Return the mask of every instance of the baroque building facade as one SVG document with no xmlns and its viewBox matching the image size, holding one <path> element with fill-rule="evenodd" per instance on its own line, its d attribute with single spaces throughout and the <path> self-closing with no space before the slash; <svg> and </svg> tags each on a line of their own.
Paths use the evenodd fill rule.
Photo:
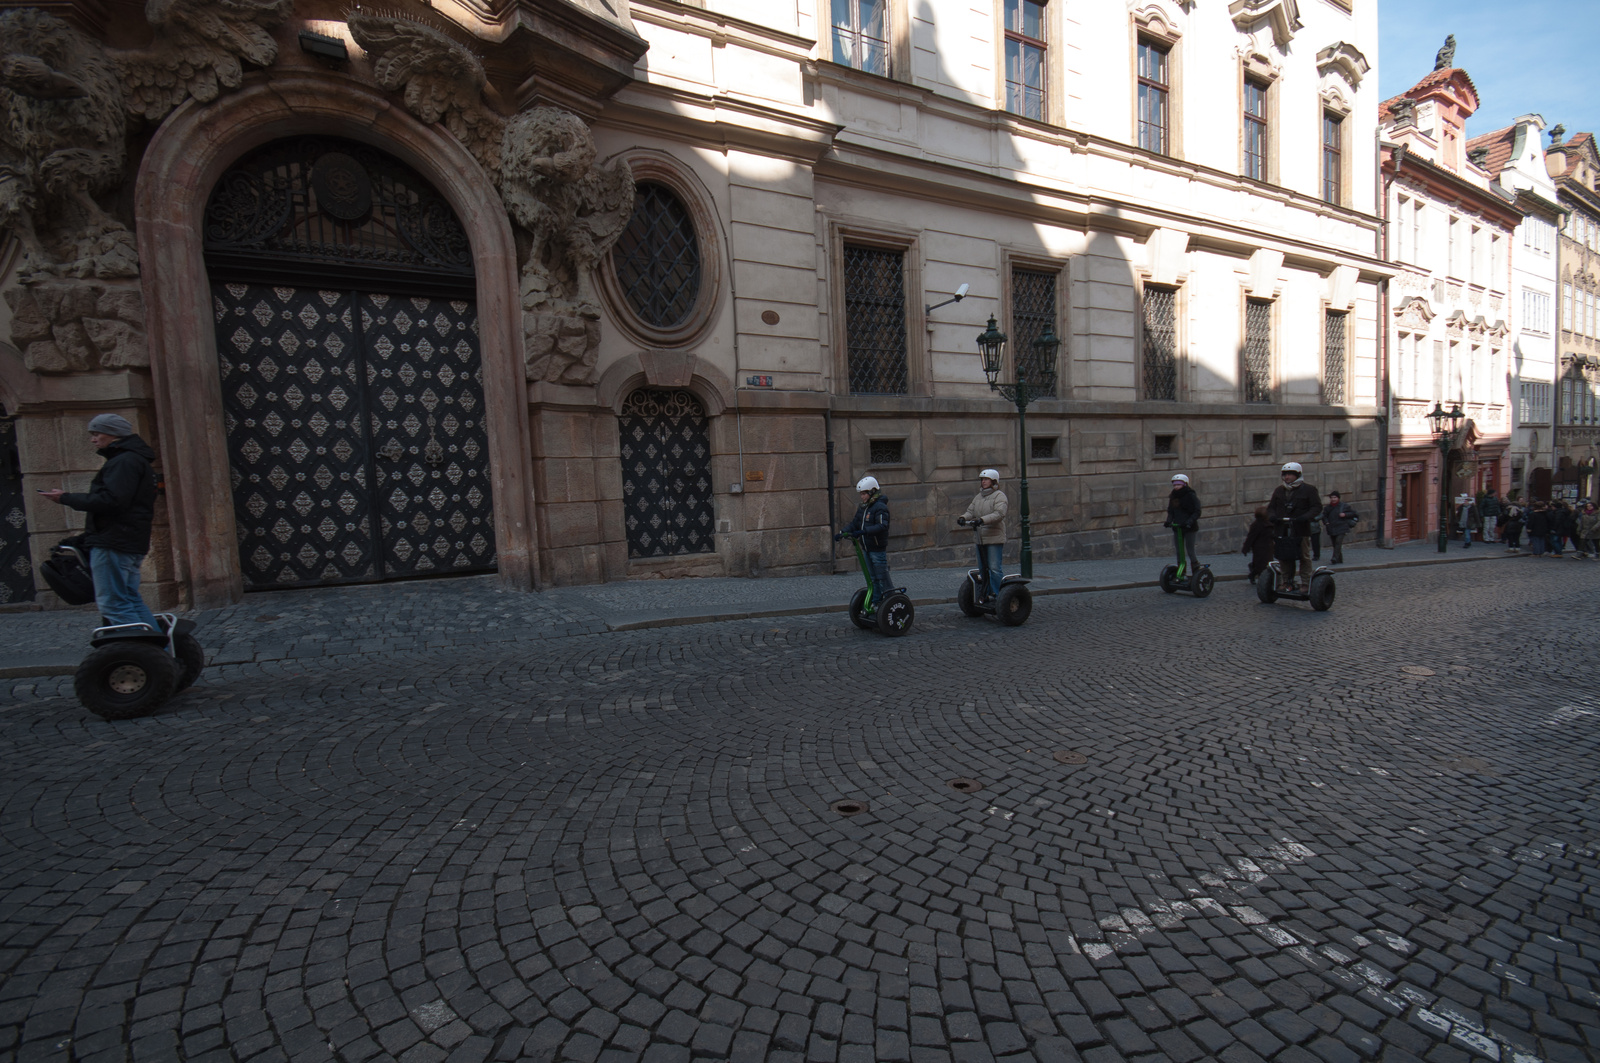
<svg viewBox="0 0 1600 1063">
<path fill-rule="evenodd" d="M 1434 71 L 1380 108 L 1382 173 L 1390 231 L 1390 251 L 1397 268 L 1389 302 L 1390 424 L 1387 468 L 1394 487 L 1393 504 L 1386 516 L 1388 537 L 1397 542 L 1431 537 L 1446 522 L 1445 503 L 1463 493 L 1504 492 L 1509 488 L 1511 428 L 1507 360 L 1511 347 L 1510 246 L 1522 217 L 1513 193 L 1491 181 L 1476 152 L 1469 156 L 1463 126 L 1478 106 L 1477 92 L 1466 72 L 1453 66 L 1453 37 L 1441 51 Z M 1459 406 L 1464 416 L 1443 455 L 1427 413 L 1440 403 L 1446 411 Z"/>
<path fill-rule="evenodd" d="M 1029 410 L 1035 556 L 1051 560 L 1158 546 L 1170 474 L 1188 471 L 1207 504 L 1208 546 L 1235 549 L 1237 517 L 1265 501 L 1287 459 L 1361 507 L 1380 502 L 1380 227 L 1372 182 L 1374 6 L 1237 0 L 1226 8 L 1151 3 L 667 0 L 398 4 L 382 13 L 285 0 L 150 5 L 61 1 L 0 12 L 8 230 L 0 329 L 0 393 L 30 485 L 80 487 L 97 465 L 81 434 L 93 411 L 124 412 L 157 447 L 167 490 L 146 581 L 162 604 L 218 605 L 249 589 L 495 569 L 511 588 L 663 575 L 825 572 L 835 565 L 830 533 L 858 475 L 877 475 L 895 507 L 893 550 L 901 560 L 950 561 L 970 548 L 951 523 L 983 466 L 1017 474 L 1017 417 L 986 387 L 973 340 L 991 315 L 1011 338 L 1007 367 L 1051 392 Z M 23 556 L 40 559 L 72 517 L 25 494 Z M 1032 342 L 1048 329 L 1063 341 L 1052 354 Z"/>
<path fill-rule="evenodd" d="M 1563 142 L 1564 130 L 1556 126 L 1547 154 L 1549 170 L 1557 185 L 1562 206 L 1567 209 L 1559 245 L 1560 296 L 1559 355 L 1554 382 L 1555 420 L 1549 493 L 1572 500 L 1580 497 L 1597 498 L 1596 466 L 1600 458 L 1600 334 L 1600 160 L 1593 133 L 1580 133 Z"/>
</svg>

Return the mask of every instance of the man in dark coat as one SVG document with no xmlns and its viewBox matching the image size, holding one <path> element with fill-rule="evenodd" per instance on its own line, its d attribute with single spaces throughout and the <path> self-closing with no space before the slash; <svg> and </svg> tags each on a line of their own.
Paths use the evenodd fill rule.
<svg viewBox="0 0 1600 1063">
<path fill-rule="evenodd" d="M 141 565 L 149 550 L 157 484 L 151 462 L 156 455 L 125 418 L 115 414 L 99 414 L 89 422 L 89 440 L 105 461 L 86 493 L 69 493 L 58 489 L 39 492 L 43 497 L 88 514 L 85 532 L 67 542 L 89 550 L 97 604 L 106 625 L 142 623 L 161 630 L 140 592 Z"/>
<path fill-rule="evenodd" d="M 1304 481 L 1302 466 L 1296 462 L 1289 462 L 1281 467 L 1282 484 L 1274 491 L 1268 504 L 1269 518 L 1276 529 L 1288 524 L 1290 534 L 1298 538 L 1300 543 L 1300 579 L 1296 581 L 1294 563 L 1284 563 L 1283 567 L 1285 590 L 1291 586 L 1302 591 L 1307 589 L 1313 572 L 1310 526 L 1321 510 L 1320 496 L 1314 487 Z"/>
<path fill-rule="evenodd" d="M 1328 493 L 1328 504 L 1323 508 L 1321 522 L 1329 535 L 1332 546 L 1331 564 L 1343 564 L 1342 544 L 1345 537 L 1353 528 L 1359 517 L 1356 511 L 1342 502 L 1339 492 Z"/>
</svg>

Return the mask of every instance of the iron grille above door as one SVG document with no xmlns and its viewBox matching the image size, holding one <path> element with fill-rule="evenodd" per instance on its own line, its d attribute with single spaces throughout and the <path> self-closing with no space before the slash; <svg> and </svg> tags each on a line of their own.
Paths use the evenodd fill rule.
<svg viewBox="0 0 1600 1063">
<path fill-rule="evenodd" d="M 631 559 L 714 552 L 715 524 L 707 417 L 699 401 L 688 391 L 642 388 L 630 394 L 624 405 L 619 421 L 626 535 Z"/>
<path fill-rule="evenodd" d="M 214 310 L 238 541 L 247 588 L 359 581 L 436 573 L 485 571 L 494 568 L 494 535 L 476 315 L 470 301 L 242 284 L 214 285 Z"/>
</svg>

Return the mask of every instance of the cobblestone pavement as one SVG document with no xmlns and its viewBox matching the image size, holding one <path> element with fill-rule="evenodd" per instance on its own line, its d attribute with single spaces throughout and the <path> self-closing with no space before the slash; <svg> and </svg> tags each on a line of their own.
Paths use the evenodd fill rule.
<svg viewBox="0 0 1600 1063">
<path fill-rule="evenodd" d="M 1144 590 L 1044 597 L 1020 630 L 927 607 L 909 637 L 889 641 L 828 615 L 588 635 L 219 666 L 154 718 L 111 724 L 85 714 L 62 677 L 0 685 L 0 1056 L 22 1060 L 738 1060 L 809 1061 L 1154 1060 L 1577 1063 L 1600 1055 L 1600 766 L 1593 627 L 1599 568 L 1523 562 L 1347 573 L 1333 612 L 1258 604 L 1245 584 L 1223 584 L 1206 602 Z"/>
</svg>

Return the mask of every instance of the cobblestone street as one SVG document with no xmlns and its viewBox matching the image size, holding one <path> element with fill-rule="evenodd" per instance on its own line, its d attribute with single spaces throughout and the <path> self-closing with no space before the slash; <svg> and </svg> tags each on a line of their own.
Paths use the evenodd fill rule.
<svg viewBox="0 0 1600 1063">
<path fill-rule="evenodd" d="M 839 613 L 628 631 L 591 631 L 548 614 L 539 633 L 382 652 L 353 639 L 348 654 L 220 664 L 152 719 L 106 724 L 77 705 L 68 675 L 0 681 L 0 1056 L 26 1060 L 735 1060 L 814 1061 L 1155 1060 L 1578 1063 L 1600 1057 L 1600 701 L 1592 636 L 1600 566 L 1519 557 L 1505 562 L 1342 573 L 1335 609 L 1260 605 L 1246 583 L 1225 583 L 1205 602 L 1145 589 L 1041 597 L 1019 630 L 929 605 L 903 640 L 858 631 Z"/>
</svg>

